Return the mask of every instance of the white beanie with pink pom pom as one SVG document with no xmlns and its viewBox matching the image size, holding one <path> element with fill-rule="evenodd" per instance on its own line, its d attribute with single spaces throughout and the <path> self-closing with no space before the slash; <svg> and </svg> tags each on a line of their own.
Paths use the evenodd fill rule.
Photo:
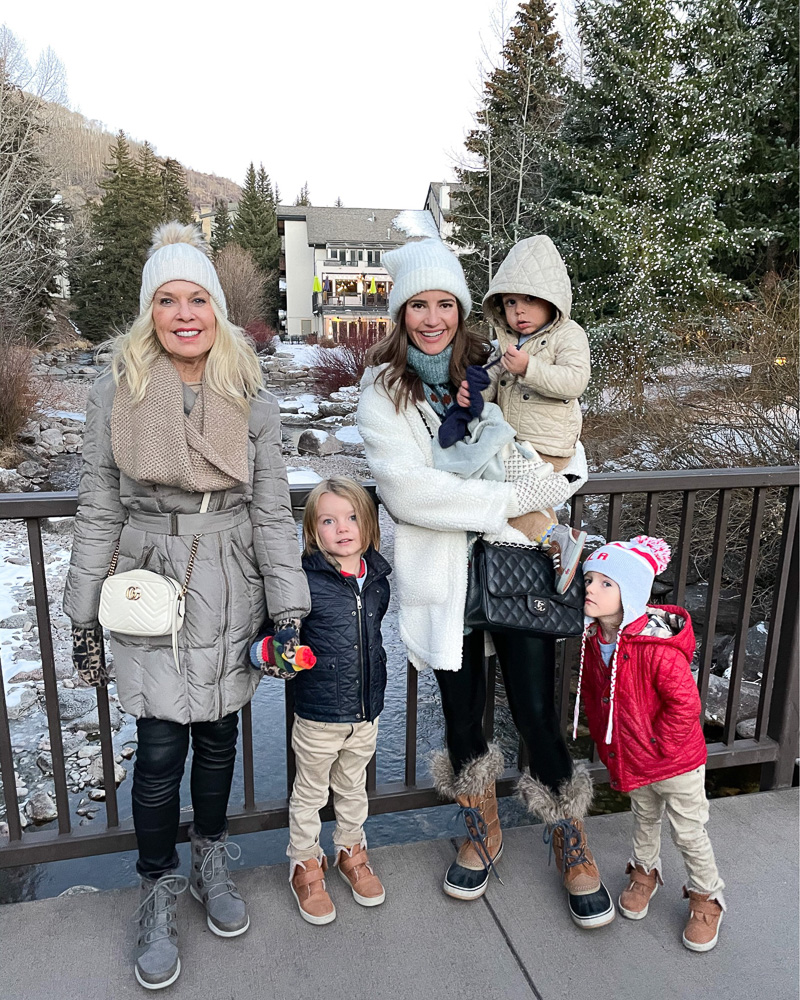
<svg viewBox="0 0 800 1000">
<path fill-rule="evenodd" d="M 671 557 L 670 547 L 663 539 L 640 535 L 627 542 L 617 541 L 611 542 L 592 552 L 583 563 L 583 574 L 594 571 L 603 574 L 619 585 L 623 609 L 623 618 L 620 629 L 643 615 L 650 596 L 655 576 L 665 570 Z"/>
<path fill-rule="evenodd" d="M 608 543 L 594 551 L 583 561 L 583 573 L 598 572 L 611 579 L 619 586 L 623 612 L 620 630 L 645 614 L 655 576 L 665 570 L 671 557 L 670 546 L 662 539 L 644 535 L 639 535 L 627 542 L 616 541 Z M 608 722 L 604 741 L 607 745 L 612 741 L 619 644 L 618 640 L 612 657 Z M 587 634 L 585 629 L 581 642 L 580 665 L 573 720 L 573 740 L 577 734 Z"/>
</svg>

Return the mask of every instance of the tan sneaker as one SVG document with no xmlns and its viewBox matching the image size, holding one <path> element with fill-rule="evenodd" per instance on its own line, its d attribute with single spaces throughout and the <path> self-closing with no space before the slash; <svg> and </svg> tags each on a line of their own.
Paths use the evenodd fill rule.
<svg viewBox="0 0 800 1000">
<path fill-rule="evenodd" d="M 601 888 L 601 877 L 596 863 L 588 846 L 583 822 L 576 819 L 570 819 L 571 833 L 566 847 L 567 861 L 566 868 L 564 862 L 564 827 L 560 824 L 552 830 L 552 842 L 558 871 L 562 873 L 564 885 L 570 895 L 591 895 Z"/>
<path fill-rule="evenodd" d="M 723 914 L 723 908 L 718 901 L 709 899 L 709 894 L 703 894 L 689 890 L 684 885 L 683 890 L 683 897 L 689 899 L 689 919 L 684 929 L 682 940 L 685 947 L 690 950 L 698 952 L 705 952 L 714 948 L 718 942 L 719 928 Z"/>
<path fill-rule="evenodd" d="M 626 868 L 626 874 L 630 875 L 630 881 L 628 887 L 620 894 L 618 902 L 619 909 L 623 916 L 632 920 L 638 920 L 644 918 L 647 914 L 650 900 L 655 894 L 659 885 L 664 885 L 657 869 L 653 868 L 649 875 L 639 863 L 634 865 L 629 862 Z"/>
<path fill-rule="evenodd" d="M 375 874 L 370 864 L 365 846 L 360 843 L 350 848 L 344 848 L 339 850 L 335 864 L 344 880 L 350 885 L 354 900 L 361 905 L 367 907 L 377 906 L 385 901 L 385 891 L 379 879 Z"/>
<path fill-rule="evenodd" d="M 327 859 L 323 856 L 321 860 L 291 861 L 290 888 L 297 902 L 302 918 L 311 924 L 320 925 L 329 923 L 336 918 L 336 909 L 326 890 L 325 875 L 327 868 Z"/>
</svg>

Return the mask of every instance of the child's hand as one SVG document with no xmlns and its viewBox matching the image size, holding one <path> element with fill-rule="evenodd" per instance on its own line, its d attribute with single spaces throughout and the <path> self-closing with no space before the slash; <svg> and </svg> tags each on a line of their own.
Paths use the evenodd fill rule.
<svg viewBox="0 0 800 1000">
<path fill-rule="evenodd" d="M 524 375 L 527 369 L 528 359 L 527 354 L 513 345 L 509 345 L 500 362 L 501 366 L 510 373 L 516 375 Z"/>
<path fill-rule="evenodd" d="M 456 400 L 457 404 L 464 409 L 469 409 L 470 405 L 470 395 L 468 382 L 464 379 L 461 383 L 457 393 Z"/>
</svg>

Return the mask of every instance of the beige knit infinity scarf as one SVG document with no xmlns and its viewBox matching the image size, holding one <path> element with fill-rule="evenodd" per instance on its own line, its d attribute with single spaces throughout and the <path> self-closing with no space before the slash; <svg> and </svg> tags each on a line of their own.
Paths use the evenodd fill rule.
<svg viewBox="0 0 800 1000">
<path fill-rule="evenodd" d="M 117 388 L 111 413 L 111 441 L 114 458 L 121 471 L 134 480 L 175 486 L 190 492 L 210 492 L 226 489 L 248 480 L 248 418 L 244 411 L 203 384 L 189 416 L 184 413 L 183 384 L 177 371 L 166 355 L 162 354 L 153 364 L 143 400 L 134 405 L 124 377 Z"/>
</svg>

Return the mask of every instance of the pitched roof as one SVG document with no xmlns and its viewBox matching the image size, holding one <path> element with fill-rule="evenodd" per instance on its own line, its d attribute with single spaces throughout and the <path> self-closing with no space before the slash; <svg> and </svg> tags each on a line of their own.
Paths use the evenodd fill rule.
<svg viewBox="0 0 800 1000">
<path fill-rule="evenodd" d="M 382 244 L 400 245 L 408 241 L 408 234 L 393 228 L 392 222 L 402 209 L 320 207 L 314 206 L 281 206 L 277 210 L 279 219 L 306 219 L 309 245 L 325 245 L 329 243 Z"/>
</svg>

